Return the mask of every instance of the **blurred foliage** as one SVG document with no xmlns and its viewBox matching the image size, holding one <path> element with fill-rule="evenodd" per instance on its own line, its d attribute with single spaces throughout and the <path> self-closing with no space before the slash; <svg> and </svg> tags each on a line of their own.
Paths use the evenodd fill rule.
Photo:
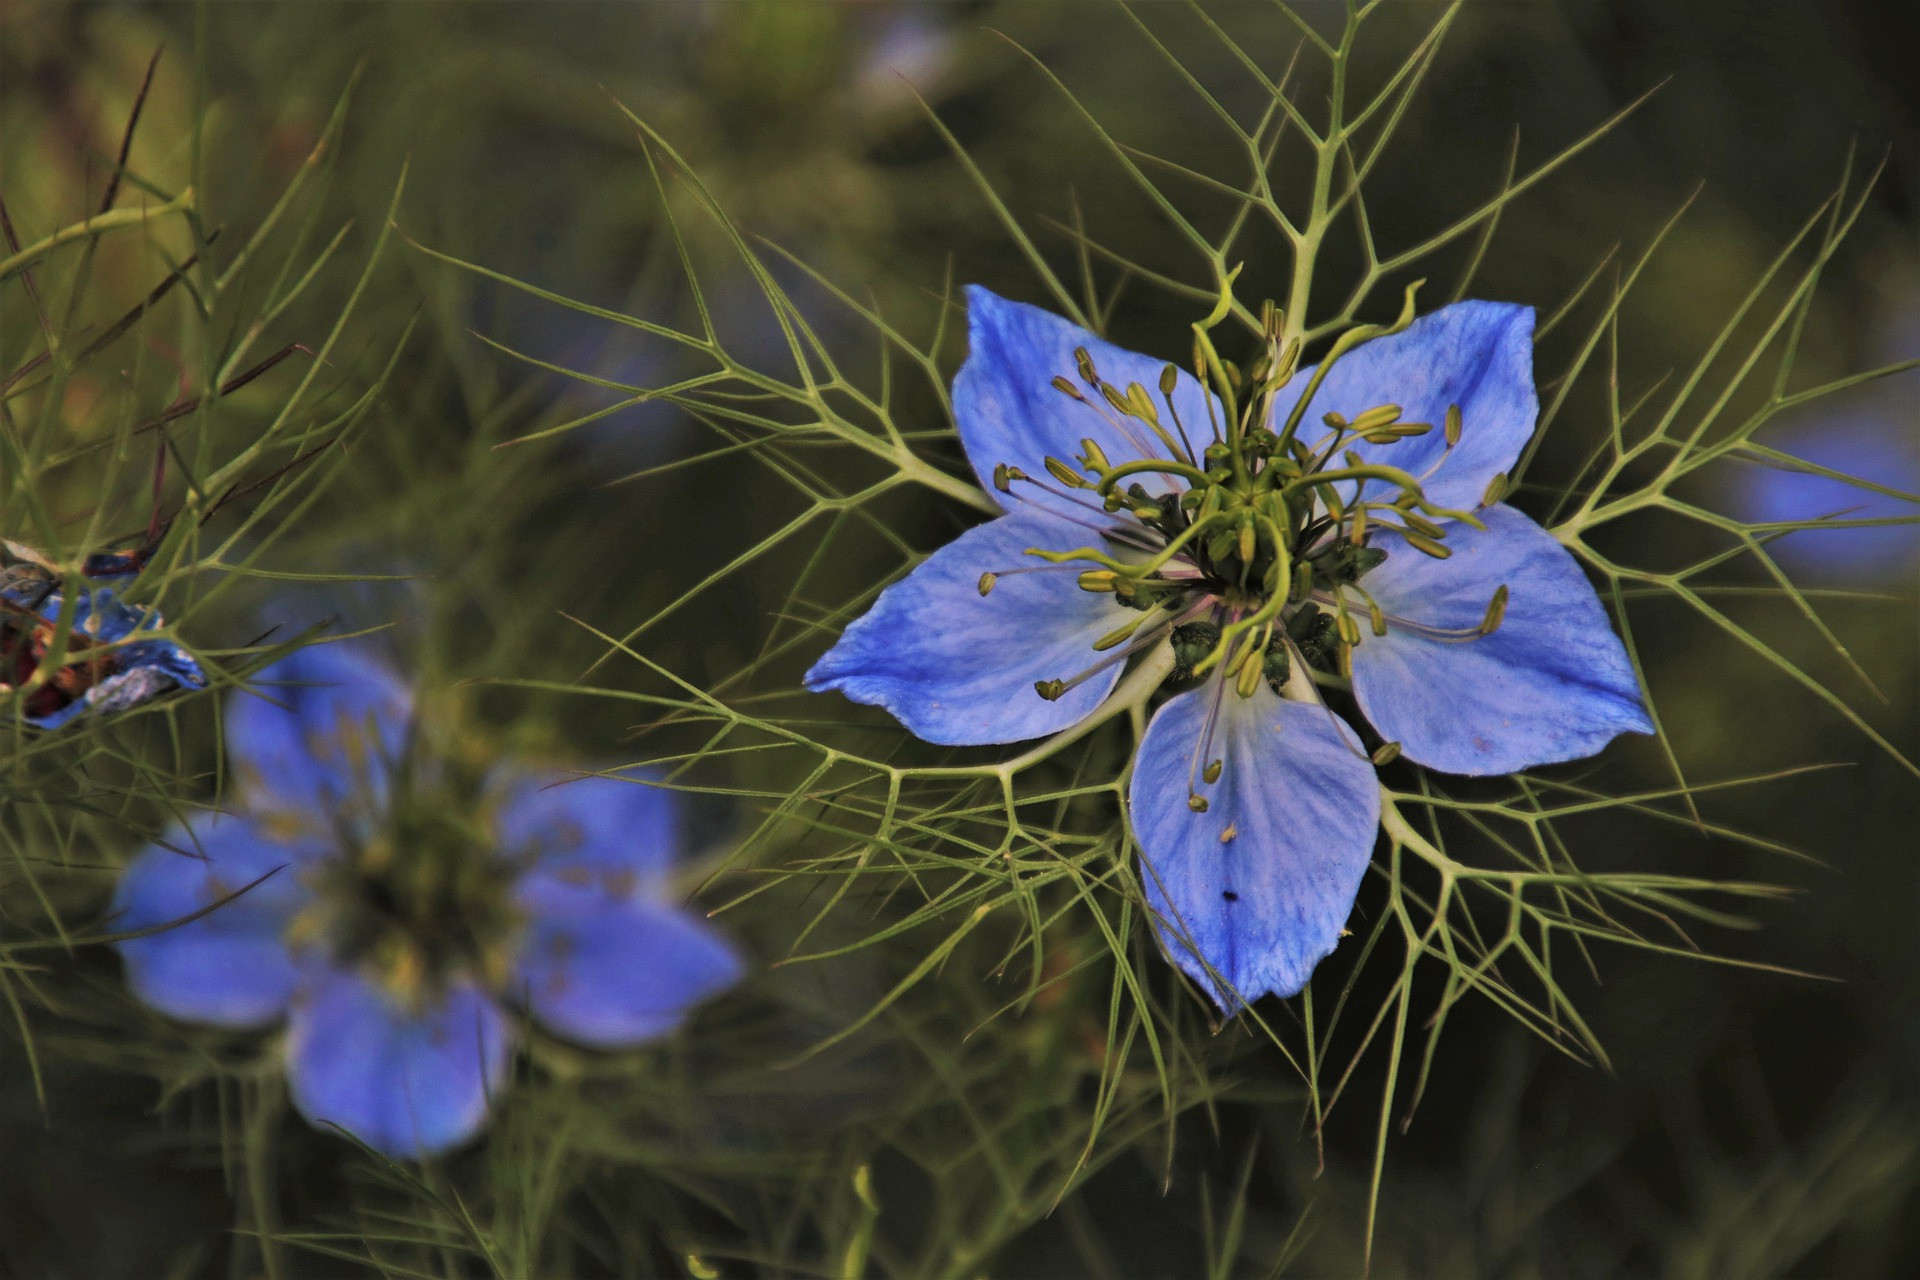
<svg viewBox="0 0 1920 1280">
<path fill-rule="evenodd" d="M 1244 149 L 1166 54 L 1247 122 L 1271 99 L 1236 51 L 1276 78 L 1298 49 L 1292 100 L 1318 112 L 1339 3 L 1151 5 L 772 0 L 533 3 L 66 4 L 11 0 L 0 11 L 0 191 L 21 250 L 117 209 L 0 280 L 0 530 L 67 563 L 171 520 L 138 590 L 227 685 L 313 628 L 377 628 L 424 682 L 523 750 L 692 762 L 680 780 L 705 806 L 707 902 L 770 970 L 669 1043 L 630 1056 L 551 1052 L 524 1066 L 489 1138 L 440 1167 L 394 1167 L 289 1117 L 267 1041 L 172 1024 L 136 1004 L 96 940 L 114 868 L 177 808 L 217 798 L 216 689 L 66 735 L 0 726 L 0 978 L 13 1026 L 0 1049 L 0 1262 L 24 1275 L 1239 1276 L 1357 1274 L 1370 1232 L 1376 1276 L 1904 1274 L 1919 1265 L 1920 999 L 1912 759 L 1920 755 L 1919 566 L 1838 590 L 1815 563 L 1782 561 L 1828 630 L 1812 626 L 1755 554 L 1715 568 L 1697 602 L 1675 602 L 1670 577 L 1742 536 L 1667 513 L 1594 534 L 1592 554 L 1651 576 L 1620 585 L 1667 741 L 1527 795 L 1550 808 L 1599 792 L 1665 794 L 1662 822 L 1606 805 L 1569 829 L 1587 871 L 1792 888 L 1661 942 L 1740 962 L 1716 966 L 1624 947 L 1557 950 L 1545 995 L 1518 993 L 1527 953 L 1477 962 L 1505 916 L 1463 906 L 1455 968 L 1360 966 L 1370 935 L 1421 953 L 1435 885 L 1377 876 L 1318 995 L 1214 1035 L 1125 902 L 1109 792 L 1125 741 L 1093 734 L 1029 780 L 922 749 L 840 701 L 791 693 L 833 620 L 976 515 L 944 423 L 960 280 L 1099 316 L 1123 344 L 1176 354 L 1219 283 L 1130 165 L 1214 236 L 1229 202 L 1184 174 L 1244 175 Z M 1370 234 L 1388 255 L 1417 244 L 1661 85 L 1582 153 L 1421 271 L 1436 304 L 1473 270 L 1474 295 L 1587 307 L 1542 346 L 1543 381 L 1581 358 L 1520 501 L 1578 515 L 1613 414 L 1653 391 L 1633 441 L 1725 331 L 1736 363 L 1766 320 L 1728 321 L 1803 225 L 1811 237 L 1753 312 L 1797 327 L 1796 391 L 1920 354 L 1886 347 L 1920 290 L 1920 95 L 1906 62 L 1920 35 L 1908 5 L 1469 4 L 1437 45 L 1365 191 Z M 1805 403 L 1666 491 L 1693 510 L 1734 510 L 1744 475 L 1831 409 Z M 1377 89 L 1447 11 L 1412 0 L 1373 12 L 1352 75 Z M 1325 322 L 1369 260 L 1347 224 L 1329 234 L 1305 302 Z M 1784 303 L 1837 223 L 1817 217 L 1853 146 L 1846 239 L 1803 315 Z M 1237 244 L 1244 303 L 1284 291 L 1286 243 Z M 1494 845 L 1470 812 L 1401 837 L 1483 857 Z M 1884 433 L 1920 451 L 1910 374 L 1887 382 Z M 1275 199 L 1298 209 L 1312 157 L 1284 151 Z M 1670 456 L 1600 455 L 1635 493 Z M 1414 1056 L 1356 1051 L 1376 1008 Z M 818 397 L 799 374 L 832 361 L 844 385 Z M 1689 783 L 1766 779 L 1677 800 L 1675 762 Z M 1349 981 L 1339 1054 L 1319 1035 Z M 1354 314 L 1381 319 L 1407 270 Z M 124 166 L 118 152 L 158 50 Z"/>
</svg>

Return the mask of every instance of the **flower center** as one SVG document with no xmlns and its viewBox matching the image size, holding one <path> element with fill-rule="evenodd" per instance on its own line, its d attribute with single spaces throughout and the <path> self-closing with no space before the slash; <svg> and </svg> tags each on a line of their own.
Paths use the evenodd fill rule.
<svg viewBox="0 0 1920 1280">
<path fill-rule="evenodd" d="M 442 989 L 454 977 L 470 974 L 494 986 L 504 982 L 522 921 L 510 892 L 518 870 L 497 854 L 489 832 L 469 819 L 475 804 L 463 797 L 397 784 L 384 822 L 316 871 L 316 903 L 293 922 L 295 940 L 323 942 L 339 963 L 366 967 L 397 995 L 417 1000 Z"/>
<path fill-rule="evenodd" d="M 1342 338 L 1287 408 L 1276 397 L 1296 376 L 1299 340 L 1282 345 L 1280 317 L 1269 307 L 1264 350 L 1244 372 L 1215 356 L 1203 332 L 1196 349 L 1200 376 L 1213 385 L 1205 422 L 1184 421 L 1174 399 L 1181 375 L 1171 363 L 1161 372 L 1158 400 L 1138 382 L 1121 387 L 1103 378 L 1086 349 L 1076 350 L 1076 378 L 1057 376 L 1052 385 L 1085 413 L 1089 431 L 1074 459 L 1045 458 L 1045 479 L 1004 464 L 993 475 L 999 491 L 1022 498 L 1033 488 L 1081 508 L 1100 543 L 1066 551 L 1029 550 L 1047 569 L 1074 572 L 1082 590 L 1108 593 L 1139 614 L 1093 644 L 1104 656 L 1080 673 L 1036 682 L 1038 696 L 1055 700 L 1091 676 L 1166 638 L 1172 646 L 1179 681 L 1221 673 L 1242 697 L 1251 696 L 1263 680 L 1277 692 L 1295 678 L 1351 676 L 1351 653 L 1364 639 L 1400 627 L 1432 639 L 1467 641 L 1491 632 L 1505 611 L 1505 587 L 1494 594 L 1481 626 L 1459 630 L 1430 627 L 1387 613 L 1362 581 L 1388 558 L 1378 536 L 1388 530 L 1410 551 L 1444 560 L 1452 522 L 1481 526 L 1472 513 L 1438 506 L 1422 487 L 1463 436 L 1460 409 L 1450 405 L 1441 426 L 1447 447 L 1419 476 L 1383 461 L 1382 447 L 1436 431 L 1434 423 L 1404 421 L 1399 405 L 1382 404 L 1350 418 L 1329 411 L 1311 428 L 1301 420 L 1334 359 L 1377 329 Z M 1115 464 L 1101 441 L 1124 444 L 1134 459 Z M 1000 575 L 989 573 L 979 583 L 984 596 Z"/>
</svg>

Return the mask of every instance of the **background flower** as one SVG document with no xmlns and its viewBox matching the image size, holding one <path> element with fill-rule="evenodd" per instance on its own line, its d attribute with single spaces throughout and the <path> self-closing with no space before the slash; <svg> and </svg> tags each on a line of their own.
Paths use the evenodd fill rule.
<svg viewBox="0 0 1920 1280">
<path fill-rule="evenodd" d="M 236 811 L 183 825 L 133 859 L 115 894 L 119 928 L 158 931 L 120 943 L 131 984 L 145 1002 L 178 1019 L 245 1029 L 287 1020 L 286 1068 L 294 1103 L 313 1123 L 336 1125 L 391 1156 L 418 1157 L 448 1149 L 477 1133 L 504 1084 L 516 1029 L 507 1005 L 518 1006 L 554 1033 L 597 1048 L 628 1047 L 673 1031 L 693 1005 L 735 983 L 743 969 L 738 955 L 705 921 L 666 901 L 680 840 L 675 797 L 635 775 L 580 778 L 504 765 L 466 811 L 420 757 L 409 690 L 363 647 L 338 644 L 305 649 L 267 669 L 255 689 L 235 694 L 227 716 L 228 746 L 242 780 Z"/>
<path fill-rule="evenodd" d="M 81 587 L 66 644 L 66 663 L 26 697 L 21 718 L 40 729 L 55 729 L 86 713 L 110 714 L 128 710 L 173 689 L 205 687 L 206 677 L 195 660 L 180 646 L 164 639 L 139 640 L 136 634 L 165 626 L 157 610 L 124 602 L 112 587 L 88 585 Z M 22 688 L 38 669 L 56 640 L 66 589 L 42 558 L 11 542 L 0 553 L 0 694 Z"/>
</svg>

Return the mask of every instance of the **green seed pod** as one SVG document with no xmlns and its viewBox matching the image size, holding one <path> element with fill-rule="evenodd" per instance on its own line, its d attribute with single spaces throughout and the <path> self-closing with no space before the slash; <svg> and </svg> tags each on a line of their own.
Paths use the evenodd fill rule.
<svg viewBox="0 0 1920 1280">
<path fill-rule="evenodd" d="M 1284 638 L 1277 635 L 1270 639 L 1263 656 L 1263 673 L 1270 688 L 1277 694 L 1281 692 L 1291 675 L 1291 655 Z"/>
<path fill-rule="evenodd" d="M 1220 638 L 1220 628 L 1211 621 L 1195 621 L 1175 627 L 1170 634 L 1170 643 L 1175 659 L 1173 678 L 1180 680 L 1191 679 L 1195 666 L 1212 653 Z"/>
</svg>

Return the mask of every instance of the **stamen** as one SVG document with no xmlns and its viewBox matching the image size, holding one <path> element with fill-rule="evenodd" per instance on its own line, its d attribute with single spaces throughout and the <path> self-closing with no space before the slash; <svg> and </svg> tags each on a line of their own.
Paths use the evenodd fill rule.
<svg viewBox="0 0 1920 1280">
<path fill-rule="evenodd" d="M 1034 682 L 1036 691 L 1043 699 L 1054 701 L 1103 671 L 1151 647 L 1182 618 L 1171 615 L 1154 623 L 1150 631 L 1073 676 L 1065 680 L 1043 680 Z"/>
<path fill-rule="evenodd" d="M 1485 621 L 1473 627 L 1463 628 L 1441 628 L 1388 613 L 1381 614 L 1390 630 L 1404 631 L 1436 642 L 1459 643 L 1475 640 L 1490 633 L 1482 630 Z M 1311 598 L 1314 602 L 1342 608 L 1342 602 L 1328 592 L 1314 591 Z M 1494 601 L 1500 601 L 1504 586 L 1494 594 Z M 1489 615 L 1494 608 L 1490 600 Z M 1501 616 L 1505 614 L 1502 602 Z"/>
<path fill-rule="evenodd" d="M 1193 446 L 1172 398 L 1173 393 L 1178 384 L 1178 367 L 1170 362 L 1163 369 L 1159 383 L 1160 390 L 1176 429 L 1186 450 L 1185 461 L 1197 464 L 1200 456 Z"/>
<path fill-rule="evenodd" d="M 1453 553 L 1452 548 L 1421 534 L 1409 530 L 1401 535 L 1408 544 L 1423 553 L 1437 559 L 1448 559 Z"/>
<path fill-rule="evenodd" d="M 1075 397 L 1097 413 L 1144 458 L 1154 457 L 1154 451 L 1148 443 L 1125 424 L 1124 411 L 1125 402 L 1116 391 L 1099 378 L 1090 355 L 1083 346 L 1074 350 L 1077 369 L 1083 381 L 1105 399 L 1122 410 L 1123 417 L 1117 419 L 1108 413 L 1098 401 L 1082 397 Z"/>
<path fill-rule="evenodd" d="M 1098 517 L 1103 518 L 1113 513 L 1071 494 L 1054 488 L 1015 468 L 1009 468 L 1009 487 L 1001 488 L 1002 492 L 1018 498 L 1023 496 L 1012 492 L 1011 483 L 1024 482 L 1046 493 Z M 1153 533 L 1147 526 L 1132 527 L 1120 525 L 1105 527 L 1105 535 L 1143 551 L 1156 551 L 1162 545 L 1136 535 Z M 996 467 L 996 487 L 999 487 L 999 473 L 1004 464 Z M 1047 462 L 1050 470 L 1058 460 L 1049 458 Z M 1073 518 L 1057 512 L 1067 519 Z M 1053 510 L 1036 503 L 1044 509 Z M 1084 527 L 1095 528 L 1090 525 Z"/>
<path fill-rule="evenodd" d="M 1200 739 L 1190 760 L 1189 779 L 1189 809 L 1197 813 L 1207 812 L 1208 802 L 1192 784 L 1196 773 L 1210 785 L 1218 781 L 1224 770 L 1224 758 L 1212 759 L 1212 745 L 1226 689 L 1225 679 L 1215 679 L 1212 688 L 1212 700 L 1202 726 Z M 1205 767 L 1200 766 L 1202 759 L 1207 761 Z"/>
<path fill-rule="evenodd" d="M 1479 634 L 1483 636 L 1489 635 L 1499 628 L 1504 619 L 1509 598 L 1509 588 L 1505 583 L 1498 587 L 1490 600 L 1485 614 L 1479 628 Z"/>
</svg>

